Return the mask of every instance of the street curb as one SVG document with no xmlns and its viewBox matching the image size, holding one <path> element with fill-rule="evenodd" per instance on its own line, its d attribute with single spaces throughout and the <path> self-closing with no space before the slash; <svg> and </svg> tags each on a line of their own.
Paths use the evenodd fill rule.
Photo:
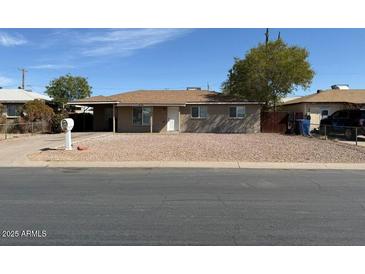
<svg viewBox="0 0 365 274">
<path fill-rule="evenodd" d="M 190 161 L 133 161 L 111 162 L 98 162 L 76 161 L 21 161 L 23 162 L 4 163 L 0 164 L 0 167 L 38 167 L 61 168 L 219 168 L 242 169 L 282 169 L 305 170 L 365 170 L 365 163 L 293 163 L 281 162 L 283 163 L 275 162 L 236 162 L 238 161 L 228 162 Z"/>
</svg>

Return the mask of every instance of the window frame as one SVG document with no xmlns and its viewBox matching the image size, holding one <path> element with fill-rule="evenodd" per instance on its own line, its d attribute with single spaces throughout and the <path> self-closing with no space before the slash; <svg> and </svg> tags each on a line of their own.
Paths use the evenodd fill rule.
<svg viewBox="0 0 365 274">
<path fill-rule="evenodd" d="M 153 108 L 151 107 L 134 106 L 133 108 L 132 106 L 132 122 L 133 126 L 150 126 L 151 124 L 151 118 L 153 114 Z M 139 109 L 141 111 L 140 116 L 141 114 L 141 123 L 136 123 L 134 117 L 135 109 Z M 143 116 L 145 108 L 146 109 L 150 109 L 150 115 L 148 120 L 147 123 L 143 120 L 144 114 Z"/>
<path fill-rule="evenodd" d="M 327 108 L 321 108 L 320 111 L 320 115 L 321 119 L 324 119 L 329 117 L 330 116 L 329 113 L 329 109 Z M 327 111 L 327 114 L 325 115 L 322 113 L 324 112 Z"/>
<path fill-rule="evenodd" d="M 243 105 L 239 105 L 237 106 L 229 106 L 228 109 L 228 114 L 230 119 L 244 119 L 246 114 L 246 107 Z M 243 110 L 243 116 L 238 116 L 239 113 L 238 108 L 242 108 Z M 235 117 L 231 116 L 231 109 L 235 108 L 233 109 L 235 109 Z"/>
<path fill-rule="evenodd" d="M 207 119 L 209 115 L 208 112 L 208 106 L 204 105 L 200 106 L 196 105 L 198 106 L 191 106 L 191 108 L 190 115 L 191 119 Z M 198 116 L 196 117 L 193 116 L 193 108 L 197 108 L 198 110 Z M 201 109 L 204 108 L 205 108 L 206 112 L 205 110 L 206 116 L 201 116 L 202 112 Z"/>
<path fill-rule="evenodd" d="M 11 118 L 16 118 L 20 116 L 22 111 L 22 105 L 16 104 L 5 104 L 5 111 L 6 117 Z M 9 115 L 9 107 L 13 107 L 15 111 L 15 115 Z"/>
</svg>

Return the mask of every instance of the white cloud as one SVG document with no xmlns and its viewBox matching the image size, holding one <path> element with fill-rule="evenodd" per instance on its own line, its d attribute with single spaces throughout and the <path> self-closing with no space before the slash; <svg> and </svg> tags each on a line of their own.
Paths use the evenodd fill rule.
<svg viewBox="0 0 365 274">
<path fill-rule="evenodd" d="M 6 77 L 0 75 L 0 86 L 5 86 L 10 84 L 13 83 L 13 79 Z"/>
<path fill-rule="evenodd" d="M 73 65 L 63 64 L 41 64 L 39 65 L 29 66 L 30 69 L 61 69 L 74 68 L 74 66 Z"/>
<path fill-rule="evenodd" d="M 87 45 L 89 47 L 82 49 L 82 54 L 88 56 L 118 55 L 123 56 L 129 55 L 137 50 L 149 47 L 174 39 L 186 33 L 188 30 L 180 29 L 127 29 L 123 30 L 112 30 L 100 35 L 91 34 L 80 37 L 80 42 Z"/>
<path fill-rule="evenodd" d="M 10 35 L 4 32 L 0 32 L 0 45 L 8 47 L 12 46 L 16 46 L 21 45 L 27 43 L 27 40 L 23 37 L 17 34 L 18 35 Z"/>
</svg>

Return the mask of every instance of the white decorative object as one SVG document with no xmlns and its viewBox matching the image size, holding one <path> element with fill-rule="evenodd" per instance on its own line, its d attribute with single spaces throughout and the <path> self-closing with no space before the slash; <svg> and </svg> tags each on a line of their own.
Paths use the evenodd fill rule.
<svg viewBox="0 0 365 274">
<path fill-rule="evenodd" d="M 72 150 L 72 146 L 71 131 L 73 129 L 74 125 L 74 120 L 70 118 L 66 118 L 61 121 L 61 126 L 62 130 L 66 131 L 65 140 L 65 150 Z"/>
</svg>

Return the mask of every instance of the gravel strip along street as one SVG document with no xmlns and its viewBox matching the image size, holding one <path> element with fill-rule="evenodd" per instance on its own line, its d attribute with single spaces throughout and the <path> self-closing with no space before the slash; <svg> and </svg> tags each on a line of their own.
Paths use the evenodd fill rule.
<svg viewBox="0 0 365 274">
<path fill-rule="evenodd" d="M 88 150 L 80 151 L 49 150 L 29 155 L 29 159 L 48 161 L 56 160 L 67 161 L 180 161 L 235 161 L 258 162 L 310 162 L 333 163 L 365 163 L 365 148 L 342 144 L 336 142 L 303 137 L 261 133 L 257 134 L 192 134 L 188 133 L 172 134 L 127 134 L 121 133 L 82 142 L 80 144 L 88 146 Z"/>
</svg>

